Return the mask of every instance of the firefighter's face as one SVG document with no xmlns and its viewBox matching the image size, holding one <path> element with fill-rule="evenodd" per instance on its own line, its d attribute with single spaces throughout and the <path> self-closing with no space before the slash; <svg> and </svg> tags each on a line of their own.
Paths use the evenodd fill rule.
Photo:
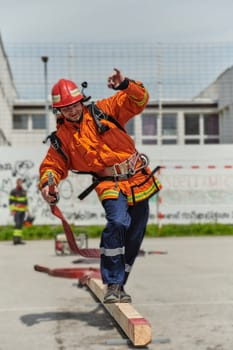
<svg viewBox="0 0 233 350">
<path fill-rule="evenodd" d="M 71 105 L 60 108 L 60 111 L 65 118 L 70 121 L 76 122 L 79 121 L 82 115 L 83 110 L 83 106 L 81 102 L 76 102 L 78 103 L 71 104 Z"/>
<path fill-rule="evenodd" d="M 22 180 L 21 179 L 17 179 L 16 184 L 18 188 L 22 188 Z"/>
</svg>

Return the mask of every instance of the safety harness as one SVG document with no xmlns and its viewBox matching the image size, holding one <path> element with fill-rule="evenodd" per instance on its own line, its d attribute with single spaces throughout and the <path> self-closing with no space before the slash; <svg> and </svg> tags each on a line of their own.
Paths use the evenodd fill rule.
<svg viewBox="0 0 233 350">
<path fill-rule="evenodd" d="M 102 123 L 101 124 L 101 120 L 107 120 L 111 122 L 116 125 L 119 129 L 125 132 L 127 132 L 126 131 L 116 119 L 109 115 L 105 113 L 100 109 L 98 108 L 94 102 L 90 103 L 92 104 L 87 105 L 87 107 L 89 111 L 95 122 L 97 129 L 100 134 L 102 134 L 109 130 L 110 128 L 109 126 Z M 49 139 L 51 144 L 51 145 L 63 158 L 66 162 L 68 162 L 68 158 L 64 151 L 62 149 L 62 143 L 58 136 L 56 134 L 57 131 L 53 131 L 50 135 L 49 134 L 43 142 L 46 143 Z M 58 119 L 58 123 L 63 123 L 62 118 Z M 88 174 L 93 174 L 90 172 L 88 172 Z"/>
<path fill-rule="evenodd" d="M 98 130 L 101 135 L 111 128 L 109 126 L 102 123 L 101 124 L 101 120 L 107 120 L 111 122 L 116 125 L 119 129 L 125 132 L 127 132 L 126 131 L 116 119 L 109 115 L 105 113 L 100 109 L 99 109 L 93 101 L 92 103 L 87 106 L 87 107 L 95 122 Z"/>
<path fill-rule="evenodd" d="M 93 180 L 92 184 L 81 193 L 78 197 L 81 200 L 85 198 L 100 182 L 105 181 L 112 181 L 116 182 L 129 179 L 131 177 L 138 171 L 145 171 L 145 169 L 149 163 L 149 161 L 146 155 L 137 152 L 124 162 L 106 168 L 107 172 L 101 176 L 94 172 L 85 172 L 76 170 L 72 170 L 73 173 L 80 174 L 88 174 L 93 176 Z M 118 128 L 126 133 L 126 131 L 116 119 L 100 110 L 93 101 L 91 104 L 87 105 L 88 110 L 93 118 L 99 133 L 102 134 L 109 130 L 111 128 L 107 125 L 102 123 L 101 120 L 107 120 L 116 125 Z M 68 162 L 68 158 L 66 154 L 62 148 L 62 143 L 58 136 L 56 135 L 56 131 L 53 131 L 44 141 L 45 144 L 50 139 L 51 146 L 64 158 L 65 162 Z M 158 167 L 152 171 L 146 181 L 150 179 L 159 168 Z M 141 160 L 141 164 L 136 170 L 135 168 L 138 160 Z M 62 123 L 62 119 L 57 122 Z M 157 188 L 157 184 L 155 183 L 155 184 Z"/>
</svg>

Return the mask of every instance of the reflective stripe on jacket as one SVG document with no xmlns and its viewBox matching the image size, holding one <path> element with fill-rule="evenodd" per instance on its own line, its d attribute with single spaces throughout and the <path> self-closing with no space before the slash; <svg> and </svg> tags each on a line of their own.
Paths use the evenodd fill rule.
<svg viewBox="0 0 233 350">
<path fill-rule="evenodd" d="M 28 205 L 27 194 L 25 190 L 23 189 L 16 189 L 18 188 L 11 190 L 9 197 L 9 207 L 10 211 L 17 211 L 24 212 L 28 211 Z"/>
</svg>

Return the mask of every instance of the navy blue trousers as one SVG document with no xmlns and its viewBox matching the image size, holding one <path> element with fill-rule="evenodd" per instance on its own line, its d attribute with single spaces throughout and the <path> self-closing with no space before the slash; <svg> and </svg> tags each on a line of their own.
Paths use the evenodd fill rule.
<svg viewBox="0 0 233 350">
<path fill-rule="evenodd" d="M 120 192 L 118 199 L 108 199 L 103 201 L 103 206 L 105 210 L 107 222 L 106 226 L 102 232 L 100 244 L 101 260 L 100 266 L 102 278 L 104 284 L 119 284 L 124 285 L 126 282 L 131 269 L 136 258 L 143 240 L 149 215 L 149 204 L 147 199 L 132 206 L 128 206 L 127 197 Z"/>
<path fill-rule="evenodd" d="M 16 211 L 15 216 L 14 214 L 15 228 L 18 229 L 22 229 L 24 222 L 25 216 L 25 212 Z"/>
</svg>

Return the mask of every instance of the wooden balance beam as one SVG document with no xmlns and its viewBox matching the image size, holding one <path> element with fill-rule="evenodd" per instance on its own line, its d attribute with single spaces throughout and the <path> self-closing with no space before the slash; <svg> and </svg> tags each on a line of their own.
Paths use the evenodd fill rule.
<svg viewBox="0 0 233 350">
<path fill-rule="evenodd" d="M 89 278 L 86 282 L 87 287 L 89 288 L 100 301 L 109 313 L 119 325 L 125 333 L 130 340 L 134 346 L 145 346 L 152 342 L 152 337 L 151 326 L 148 321 L 141 316 L 134 308 L 131 303 L 118 303 L 104 304 L 103 300 L 105 292 L 105 286 L 100 279 L 93 278 Z"/>
<path fill-rule="evenodd" d="M 105 285 L 102 283 L 99 269 L 91 268 L 66 268 L 50 269 L 46 267 L 38 265 L 35 265 L 34 268 L 36 271 L 48 273 L 49 275 L 57 277 L 74 278 L 78 278 L 81 284 L 87 286 L 92 292 L 100 301 L 105 308 L 113 318 L 119 325 L 125 333 L 134 346 L 145 346 L 152 342 L 151 330 L 151 326 L 148 321 L 143 318 L 133 307 L 131 303 L 118 303 L 104 304 L 103 302 L 105 291 Z"/>
</svg>

